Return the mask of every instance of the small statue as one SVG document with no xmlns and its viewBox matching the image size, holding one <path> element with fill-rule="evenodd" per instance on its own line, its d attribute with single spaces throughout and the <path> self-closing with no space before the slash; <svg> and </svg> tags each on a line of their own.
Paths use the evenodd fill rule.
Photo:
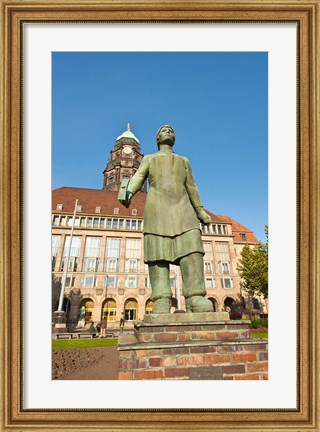
<svg viewBox="0 0 320 432">
<path fill-rule="evenodd" d="M 189 160 L 185 157 L 175 154 L 172 149 L 175 141 L 175 134 L 172 126 L 164 125 L 159 128 L 157 135 L 158 152 L 144 157 L 138 170 L 128 183 L 127 179 L 119 191 L 119 201 L 128 208 L 132 198 L 141 188 L 148 177 L 150 187 L 147 198 L 144 214 L 144 261 L 148 264 L 149 274 L 152 290 L 151 300 L 154 302 L 152 314 L 169 313 L 172 305 L 172 295 L 169 276 L 170 276 L 169 263 L 180 266 L 183 282 L 183 294 L 186 299 L 186 312 L 213 312 L 213 306 L 210 300 L 203 298 L 206 294 L 203 263 L 204 252 L 199 225 L 199 220 L 205 224 L 209 224 L 211 220 L 210 216 L 204 211 L 196 184 L 193 177 Z"/>
<path fill-rule="evenodd" d="M 82 328 L 85 327 L 85 306 L 82 306 L 79 311 L 78 323 L 77 326 L 78 328 Z"/>
<path fill-rule="evenodd" d="M 82 306 L 79 312 L 79 320 L 81 320 L 85 319 L 85 306 Z"/>
</svg>

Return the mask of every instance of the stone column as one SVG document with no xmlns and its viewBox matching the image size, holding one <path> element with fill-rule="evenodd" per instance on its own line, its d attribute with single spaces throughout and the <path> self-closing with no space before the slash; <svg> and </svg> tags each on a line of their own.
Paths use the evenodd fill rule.
<svg viewBox="0 0 320 432">
<path fill-rule="evenodd" d="M 124 273 L 125 271 L 125 263 L 126 245 L 126 237 L 123 237 L 121 240 L 120 260 L 120 269 L 119 267 L 120 273 Z M 124 218 L 124 222 L 125 224 L 125 220 Z"/>
<path fill-rule="evenodd" d="M 107 237 L 105 236 L 103 236 L 101 241 L 100 258 L 100 262 L 98 270 L 98 272 L 102 273 L 104 268 L 104 262 L 106 258 L 105 253 L 106 255 L 106 247 Z"/>
<path fill-rule="evenodd" d="M 138 320 L 142 320 L 145 314 L 145 310 L 146 296 L 145 298 L 146 293 L 146 289 L 144 288 L 140 288 L 139 291 L 139 295 L 137 300 L 138 302 L 138 311 L 137 318 Z"/>
<path fill-rule="evenodd" d="M 54 270 L 59 272 L 60 271 L 61 263 L 63 257 L 63 253 L 65 241 L 66 236 L 65 234 L 61 234 L 60 244 L 58 252 L 56 259 L 55 268 Z"/>
<path fill-rule="evenodd" d="M 78 265 L 78 270 L 76 271 L 82 271 L 82 267 L 84 258 L 85 245 L 86 241 L 86 235 L 82 235 L 81 242 L 80 250 L 79 254 Z"/>
<path fill-rule="evenodd" d="M 230 259 L 230 276 L 232 277 L 235 275 L 237 275 L 236 266 L 237 268 L 237 261 L 234 248 L 234 243 L 232 242 L 228 242 Z"/>
<path fill-rule="evenodd" d="M 122 317 L 122 313 L 124 313 L 124 301 L 118 297 L 116 305 L 116 321 L 119 322 L 121 317 Z M 123 316 L 124 318 L 124 315 Z"/>
<path fill-rule="evenodd" d="M 102 302 L 100 300 L 99 303 L 96 303 L 95 301 L 94 305 L 92 317 L 92 319 L 95 324 L 99 322 L 101 319 L 102 306 Z"/>
<path fill-rule="evenodd" d="M 218 259 L 216 247 L 216 241 L 213 241 L 212 247 L 213 255 L 214 274 L 216 275 L 219 274 L 218 269 L 219 271 L 218 263 Z"/>
</svg>

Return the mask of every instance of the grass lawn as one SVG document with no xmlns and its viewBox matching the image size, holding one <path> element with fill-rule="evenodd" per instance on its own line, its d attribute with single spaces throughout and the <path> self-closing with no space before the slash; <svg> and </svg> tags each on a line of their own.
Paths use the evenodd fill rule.
<svg viewBox="0 0 320 432">
<path fill-rule="evenodd" d="M 52 343 L 52 349 L 56 350 L 58 349 L 81 348 L 101 347 L 110 346 L 117 346 L 118 342 L 118 339 L 105 339 L 101 338 L 101 339 L 97 338 L 99 339 L 77 340 L 53 340 Z"/>
<path fill-rule="evenodd" d="M 268 338 L 268 332 L 254 332 L 250 333 L 250 336 L 256 338 Z"/>
</svg>

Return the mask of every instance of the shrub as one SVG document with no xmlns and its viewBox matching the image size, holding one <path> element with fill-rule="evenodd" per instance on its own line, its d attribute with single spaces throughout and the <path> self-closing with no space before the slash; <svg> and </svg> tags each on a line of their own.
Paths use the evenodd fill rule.
<svg viewBox="0 0 320 432">
<path fill-rule="evenodd" d="M 251 318 L 251 322 L 250 327 L 251 329 L 264 328 L 268 328 L 268 320 L 267 318 L 263 318 L 257 319 Z"/>
</svg>

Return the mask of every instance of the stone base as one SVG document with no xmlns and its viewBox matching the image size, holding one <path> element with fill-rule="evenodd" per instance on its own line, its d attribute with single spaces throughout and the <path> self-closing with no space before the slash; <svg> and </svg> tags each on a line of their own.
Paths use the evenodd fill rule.
<svg viewBox="0 0 320 432">
<path fill-rule="evenodd" d="M 257 380 L 268 379 L 268 365 L 267 340 L 249 338 L 249 321 L 235 321 L 231 320 L 221 321 L 200 320 L 194 315 L 203 315 L 205 314 L 170 314 L 170 321 L 165 324 L 161 324 L 162 319 L 160 315 L 147 315 L 144 321 L 135 322 L 134 333 L 130 338 L 119 338 L 118 344 L 119 356 L 119 365 L 118 380 L 168 379 L 191 380 L 205 380 L 209 379 L 218 380 Z M 192 316 L 189 321 L 184 320 L 186 316 Z"/>
<path fill-rule="evenodd" d="M 174 314 L 170 313 L 166 314 L 149 314 L 145 315 L 141 323 L 150 324 L 161 324 L 163 325 L 169 323 L 193 323 L 200 322 L 198 323 L 210 322 L 225 321 L 230 320 L 229 312 L 203 312 L 201 313 L 182 313 Z"/>
<path fill-rule="evenodd" d="M 197 321 L 186 322 L 183 318 L 180 322 L 176 321 L 164 324 L 156 323 L 148 323 L 141 321 L 135 323 L 134 332 L 137 343 L 159 343 L 157 342 L 168 343 L 179 342 L 183 343 L 202 340 L 206 341 L 210 340 L 215 341 L 219 341 L 245 339 L 249 339 L 249 334 L 248 321 L 234 321 L 230 320 L 226 321 L 218 321 L 214 322 L 206 321 L 201 322 Z"/>
</svg>

